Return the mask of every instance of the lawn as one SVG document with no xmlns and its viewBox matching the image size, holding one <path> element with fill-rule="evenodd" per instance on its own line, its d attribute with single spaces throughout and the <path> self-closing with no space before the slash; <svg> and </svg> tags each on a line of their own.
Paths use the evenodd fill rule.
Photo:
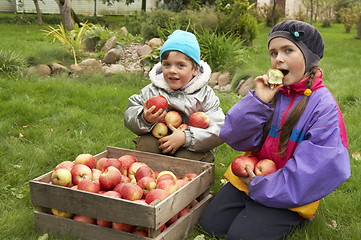
<svg viewBox="0 0 361 240">
<path fill-rule="evenodd" d="M 0 115 L 1 119 L 0 130 L 0 151 L 1 155 L 0 176 L 0 239 L 38 239 L 43 234 L 35 231 L 33 223 L 33 207 L 30 200 L 28 181 L 52 170 L 57 163 L 66 160 L 73 160 L 80 153 L 87 152 L 95 154 L 104 150 L 106 146 L 113 146 L 134 149 L 132 139 L 136 136 L 123 126 L 122 117 L 130 95 L 138 93 L 149 81 L 141 75 L 122 74 L 108 77 L 99 74 L 91 77 L 37 77 L 25 75 L 0 76 Z M 356 89 L 361 89 L 360 75 L 361 57 L 361 41 L 354 38 L 355 30 L 350 34 L 345 34 L 342 25 L 336 24 L 329 28 L 319 28 L 325 39 L 325 55 L 320 64 L 325 74 L 325 84 L 333 93 L 339 103 L 344 115 L 348 132 L 350 155 L 360 152 L 360 143 L 361 130 L 358 123 L 361 118 L 361 102 Z M 321 201 L 321 205 L 312 223 L 294 233 L 289 239 L 361 239 L 361 191 L 358 185 L 361 181 L 360 177 L 361 163 L 359 159 L 351 157 L 352 177 L 335 191 Z M 71 61 L 71 57 L 62 49 L 45 38 L 41 30 L 44 26 L 28 25 L 0 24 L 0 49 L 11 49 L 26 59 L 44 63 L 53 60 L 62 60 Z M 245 69 L 251 66 L 263 74 L 269 67 L 266 45 L 268 28 L 260 27 L 260 33 L 254 44 L 257 48 L 248 65 L 240 68 Z M 216 150 L 216 177 L 213 189 L 216 193 L 220 187 L 220 181 L 227 166 L 240 153 L 223 144 Z M 222 107 L 225 113 L 241 98 L 232 93 L 217 93 L 220 98 Z M 50 234 L 48 239 L 71 239 Z M 195 230 L 188 239 L 192 239 L 202 232 Z"/>
</svg>

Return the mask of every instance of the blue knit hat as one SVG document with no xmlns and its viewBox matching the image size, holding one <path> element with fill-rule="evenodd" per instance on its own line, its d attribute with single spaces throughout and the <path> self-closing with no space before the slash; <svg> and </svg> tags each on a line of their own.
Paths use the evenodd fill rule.
<svg viewBox="0 0 361 240">
<path fill-rule="evenodd" d="M 193 59 L 198 66 L 200 66 L 200 48 L 197 40 L 195 35 L 189 32 L 184 31 L 180 30 L 175 30 L 168 38 L 163 45 L 160 52 L 160 61 L 162 61 L 162 55 L 164 52 L 171 51 L 178 51 L 184 54 Z"/>
</svg>

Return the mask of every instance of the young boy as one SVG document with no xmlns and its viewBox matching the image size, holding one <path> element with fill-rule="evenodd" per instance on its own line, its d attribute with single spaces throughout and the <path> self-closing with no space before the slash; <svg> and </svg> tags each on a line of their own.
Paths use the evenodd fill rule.
<svg viewBox="0 0 361 240">
<path fill-rule="evenodd" d="M 130 97 L 127 109 L 124 114 L 124 125 L 140 137 L 134 140 L 136 144 L 136 149 L 142 151 L 164 154 L 169 154 L 178 157 L 201 161 L 210 162 L 214 162 L 214 149 L 223 142 L 219 136 L 220 130 L 224 122 L 224 114 L 220 106 L 219 100 L 212 89 L 208 84 L 211 74 L 211 70 L 208 64 L 200 60 L 200 48 L 196 37 L 191 33 L 180 30 L 175 30 L 168 38 L 162 47 L 160 53 L 160 63 L 156 64 L 150 72 L 150 77 L 151 83 L 142 89 L 139 95 L 134 95 Z M 187 124 L 190 116 L 196 112 L 204 112 L 209 116 L 210 122 L 209 127 L 204 129 L 189 126 L 184 130 L 175 129 L 172 125 L 168 125 L 171 134 L 160 139 L 155 138 L 151 132 L 154 126 L 165 117 L 167 111 L 175 110 L 181 114 L 183 122 Z M 156 106 L 147 108 L 147 100 L 151 97 L 156 95 L 161 95 L 165 97 L 169 104 L 167 110 L 159 109 L 156 113 L 152 113 Z"/>
</svg>

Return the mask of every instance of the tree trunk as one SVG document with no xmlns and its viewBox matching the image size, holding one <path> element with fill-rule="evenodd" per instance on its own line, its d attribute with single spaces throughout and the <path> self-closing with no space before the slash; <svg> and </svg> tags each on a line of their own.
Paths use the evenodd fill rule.
<svg viewBox="0 0 361 240">
<path fill-rule="evenodd" d="M 141 10 L 145 12 L 146 12 L 146 0 L 142 0 Z"/>
<path fill-rule="evenodd" d="M 357 39 L 361 39 L 361 17 L 360 15 L 357 25 L 357 36 L 356 37 Z"/>
<path fill-rule="evenodd" d="M 74 25 L 72 19 L 71 8 L 71 4 L 70 0 L 56 0 L 57 3 L 59 7 L 61 16 L 62 16 L 62 22 L 64 26 L 65 29 L 70 30 L 74 29 Z"/>
<path fill-rule="evenodd" d="M 35 5 L 37 16 L 39 25 L 40 24 L 41 24 L 43 23 L 42 18 L 42 14 L 41 10 L 39 6 L 38 0 L 33 0 L 33 1 Z"/>
<path fill-rule="evenodd" d="M 272 28 L 276 23 L 276 18 L 275 13 L 276 15 L 276 7 L 277 3 L 276 5 L 276 0 L 273 0 L 272 14 L 271 18 L 272 20 L 271 19 L 272 23 L 271 21 L 272 24 Z"/>
</svg>

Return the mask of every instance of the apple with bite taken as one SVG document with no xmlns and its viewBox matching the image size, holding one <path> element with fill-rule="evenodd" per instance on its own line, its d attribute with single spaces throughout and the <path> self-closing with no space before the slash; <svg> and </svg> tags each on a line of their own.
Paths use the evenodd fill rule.
<svg viewBox="0 0 361 240">
<path fill-rule="evenodd" d="M 270 159 L 261 159 L 263 160 L 258 161 L 256 165 L 255 166 L 255 170 L 254 170 L 256 175 L 263 175 L 265 176 L 269 174 L 277 171 L 277 166 L 274 161 L 273 161 Z"/>
<path fill-rule="evenodd" d="M 256 157 L 252 156 L 239 156 L 232 161 L 231 165 L 231 169 L 234 175 L 238 176 L 239 177 L 244 177 L 242 178 L 248 177 L 248 172 L 247 174 L 246 168 L 247 166 L 250 167 L 251 171 L 254 171 L 256 163 L 258 162 L 258 159 Z"/>
</svg>

